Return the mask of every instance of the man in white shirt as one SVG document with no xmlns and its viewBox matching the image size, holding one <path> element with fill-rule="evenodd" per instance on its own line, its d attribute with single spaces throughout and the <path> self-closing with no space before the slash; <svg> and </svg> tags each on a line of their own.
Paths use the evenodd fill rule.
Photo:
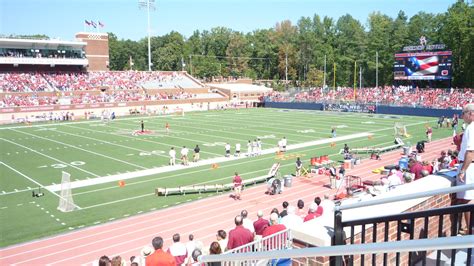
<svg viewBox="0 0 474 266">
<path fill-rule="evenodd" d="M 281 145 L 282 143 L 282 151 L 285 152 L 286 152 L 287 142 L 287 141 L 286 137 L 282 137 L 284 138 L 280 141 L 282 141 Z"/>
<path fill-rule="evenodd" d="M 181 152 L 181 160 L 183 165 L 188 165 L 188 157 L 189 149 L 184 146 L 183 145 L 183 149 L 182 147 L 180 154 Z"/>
<path fill-rule="evenodd" d="M 186 262 L 186 258 L 188 257 L 186 246 L 182 243 L 180 241 L 180 235 L 178 234 L 174 234 L 173 237 L 173 244 L 169 247 L 168 252 L 169 253 L 175 258 L 177 266 L 178 265 L 180 265 Z"/>
<path fill-rule="evenodd" d="M 242 210 L 241 212 L 241 216 L 243 219 L 243 227 L 249 230 L 253 234 L 255 234 L 255 230 L 254 228 L 253 221 L 250 220 L 247 216 L 248 216 L 248 212 L 246 210 Z"/>
<path fill-rule="evenodd" d="M 236 157 L 240 157 L 241 144 L 240 143 L 236 143 L 235 146 L 235 152 L 234 156 Z"/>
<path fill-rule="evenodd" d="M 169 165 L 175 165 L 176 159 L 176 150 L 175 152 L 174 147 L 172 147 L 169 152 Z"/>
<path fill-rule="evenodd" d="M 296 209 L 295 208 L 294 206 L 290 205 L 287 210 L 288 214 L 282 218 L 281 219 L 281 224 L 285 225 L 286 228 L 293 229 L 300 227 L 303 223 L 303 219 L 299 216 L 295 214 Z"/>
<path fill-rule="evenodd" d="M 255 138 L 254 141 L 252 143 L 252 155 L 255 156 L 259 153 L 258 152 L 257 142 Z"/>
<path fill-rule="evenodd" d="M 257 154 L 260 155 L 261 155 L 262 149 L 262 142 L 258 137 L 257 142 Z"/>
<path fill-rule="evenodd" d="M 248 140 L 247 147 L 247 155 L 248 157 L 252 156 L 252 144 L 250 140 Z"/>
<path fill-rule="evenodd" d="M 457 178 L 457 185 L 461 185 L 472 184 L 474 183 L 474 122 L 474 103 L 470 103 L 463 107 L 462 117 L 467 126 L 464 132 L 463 136 L 460 150 L 458 158 L 459 160 L 459 164 Z M 464 204 L 472 204 L 474 201 L 474 190 L 468 190 L 466 191 L 462 191 L 457 193 L 457 199 L 459 203 Z M 461 234 L 468 234 L 469 232 L 467 225 L 469 225 L 470 217 L 469 212 L 465 212 L 464 216 L 466 227 L 460 226 L 464 229 L 459 230 Z M 471 227 L 473 226 L 471 223 Z"/>
</svg>

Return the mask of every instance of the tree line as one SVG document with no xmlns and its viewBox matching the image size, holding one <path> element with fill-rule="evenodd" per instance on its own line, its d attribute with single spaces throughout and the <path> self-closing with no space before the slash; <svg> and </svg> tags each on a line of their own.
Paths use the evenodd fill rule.
<svg viewBox="0 0 474 266">
<path fill-rule="evenodd" d="M 446 12 L 439 14 L 420 12 L 410 18 L 401 10 L 394 19 L 379 12 L 370 13 L 365 24 L 347 14 L 336 20 L 330 17 L 321 17 L 316 14 L 312 17 L 301 17 L 295 26 L 287 20 L 278 23 L 271 29 L 257 29 L 247 34 L 224 27 L 218 27 L 202 31 L 196 30 L 188 39 L 176 31 L 162 36 L 151 37 L 152 70 L 172 71 L 185 70 L 199 78 L 239 76 L 268 80 L 287 80 L 296 86 L 323 86 L 324 66 L 326 60 L 326 85 L 352 86 L 355 74 L 359 80 L 359 67 L 362 67 L 362 86 L 376 86 L 376 56 L 378 52 L 378 85 L 393 85 L 393 72 L 394 54 L 401 51 L 404 46 L 419 44 L 419 37 L 425 36 L 429 44 L 444 43 L 447 49 L 453 51 L 453 75 L 452 86 L 457 87 L 474 87 L 474 7 L 461 1 L 457 1 Z M 138 41 L 119 39 L 113 33 L 109 33 L 110 59 L 109 66 L 111 70 L 148 70 L 148 41 L 146 37 Z M 357 63 L 357 73 L 353 71 Z M 334 68 L 336 72 L 334 81 Z"/>
</svg>

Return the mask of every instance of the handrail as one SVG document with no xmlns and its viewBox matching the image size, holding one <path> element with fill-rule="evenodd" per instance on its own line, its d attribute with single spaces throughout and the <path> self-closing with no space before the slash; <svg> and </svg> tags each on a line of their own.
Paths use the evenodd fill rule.
<svg viewBox="0 0 474 266">
<path fill-rule="evenodd" d="M 467 184 L 469 185 L 464 185 L 447 188 L 438 189 L 427 191 L 390 197 L 379 199 L 374 199 L 341 206 L 339 205 L 335 206 L 335 211 L 345 210 L 363 207 L 376 205 L 412 199 L 420 198 L 437 195 L 444 194 L 448 194 L 462 191 L 473 190 L 474 188 L 474 184 Z"/>
<path fill-rule="evenodd" d="M 445 250 L 469 248 L 474 248 L 474 235 L 467 236 L 445 237 L 434 239 L 406 240 L 395 242 L 390 242 L 346 245 L 342 246 L 336 246 L 320 247 L 299 249 L 283 250 L 260 252 L 254 252 L 214 255 L 199 256 L 199 262 L 234 261 L 253 260 L 279 258 L 296 258 L 330 256 L 340 256 L 366 254 L 388 253 L 399 252 L 408 252 L 432 250 Z"/>
</svg>

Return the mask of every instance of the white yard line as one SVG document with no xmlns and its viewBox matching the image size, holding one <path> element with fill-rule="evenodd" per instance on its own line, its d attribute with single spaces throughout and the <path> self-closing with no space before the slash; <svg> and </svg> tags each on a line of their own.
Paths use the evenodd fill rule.
<svg viewBox="0 0 474 266">
<path fill-rule="evenodd" d="M 46 188 L 43 185 L 36 181 L 24 174 L 20 172 L 14 168 L 10 166 L 5 163 L 0 161 L 0 165 L 1 164 L 13 171 L 29 180 L 34 183 L 38 185 L 43 188 Z M 50 191 L 51 193 L 61 199 L 62 197 L 56 193 L 52 191 Z M 76 208 L 81 209 L 79 206 L 73 203 L 72 203 Z"/>
<path fill-rule="evenodd" d="M 123 137 L 145 142 L 157 144 L 169 147 L 179 147 L 179 145 L 172 145 L 165 143 L 146 139 L 134 137 L 129 136 L 121 134 L 108 132 L 105 131 L 95 130 L 85 128 L 69 126 L 70 127 L 79 129 L 84 130 L 86 130 L 98 133 Z M 208 154 L 220 156 L 221 154 L 212 153 L 212 152 L 201 151 L 201 153 L 206 154 Z M 125 129 L 121 127 L 114 127 L 110 125 L 109 124 L 108 128 L 113 128 L 123 130 Z M 190 139 L 182 138 L 188 141 L 198 142 L 200 143 L 204 141 L 198 141 Z M 170 137 L 172 135 L 166 135 L 166 137 Z M 162 155 L 163 156 L 167 158 L 169 158 L 168 156 Z M 191 149 L 192 151 L 192 147 L 188 147 Z"/>
<path fill-rule="evenodd" d="M 51 127 L 64 125 L 77 124 L 88 124 L 99 123 L 103 123 L 105 122 L 98 119 L 96 120 L 74 121 L 68 122 L 62 121 L 58 122 L 46 121 L 51 123 L 49 124 L 43 124 L 24 126 L 16 126 L 4 127 L 0 127 L 0 130 L 13 129 L 35 128 L 38 127 L 42 128 L 43 127 Z M 160 116 L 150 116 L 128 117 L 122 117 L 116 120 L 146 120 L 152 118 L 162 118 L 175 117 L 175 115 L 162 115 Z"/>
<path fill-rule="evenodd" d="M 116 181 L 157 174 L 175 171 L 178 170 L 189 169 L 206 165 L 216 164 L 224 162 L 228 162 L 238 160 L 246 157 L 221 157 L 210 159 L 202 160 L 198 162 L 190 164 L 189 166 L 178 165 L 153 168 L 129 173 L 100 177 L 88 180 L 84 180 L 71 182 L 71 188 L 76 188 L 111 182 Z M 348 140 L 356 138 L 366 137 L 371 134 L 367 132 L 353 134 L 335 138 L 319 140 L 296 144 L 290 145 L 287 146 L 287 151 L 292 150 L 334 142 Z M 277 153 L 278 148 L 269 148 L 271 149 L 262 150 L 262 155 Z M 59 185 L 52 185 L 47 187 L 50 191 L 59 191 L 62 187 Z"/>
<path fill-rule="evenodd" d="M 131 163 L 112 157 L 102 154 L 92 151 L 78 147 L 73 145 L 58 141 L 50 139 L 36 135 L 28 133 L 19 130 L 11 129 L 14 131 L 19 133 L 28 135 L 36 137 L 42 139 L 60 144 L 66 146 L 80 150 L 86 152 L 99 156 L 113 160 L 118 162 L 136 167 L 143 169 L 147 169 L 148 168 L 135 164 Z"/>
<path fill-rule="evenodd" d="M 120 147 L 133 150 L 140 152 L 147 152 L 147 151 L 140 149 L 135 148 L 119 144 L 113 143 L 108 141 L 102 140 L 95 138 L 84 136 L 76 134 L 58 130 L 55 131 L 63 133 L 81 138 L 90 139 L 96 141 L 97 141 L 111 145 Z M 164 155 L 158 154 L 156 154 L 157 155 L 167 158 L 169 157 Z"/>
<path fill-rule="evenodd" d="M 65 162 L 58 159 L 45 154 L 30 148 L 15 142 L 2 138 L 0 138 L 0 140 L 2 140 L 18 146 L 36 153 L 42 156 L 46 157 L 50 159 L 61 163 L 79 170 L 88 174 L 92 175 L 96 177 L 99 177 L 99 175 L 93 173 L 86 170 L 82 169 L 78 167 Z"/>
</svg>

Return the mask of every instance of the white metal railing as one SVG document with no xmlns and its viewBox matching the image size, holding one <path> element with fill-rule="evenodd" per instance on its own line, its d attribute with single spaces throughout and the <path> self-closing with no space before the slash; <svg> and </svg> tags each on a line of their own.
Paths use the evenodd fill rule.
<svg viewBox="0 0 474 266">
<path fill-rule="evenodd" d="M 411 252 L 431 250 L 446 250 L 470 248 L 474 248 L 474 234 L 467 236 L 445 237 L 434 239 L 406 240 L 394 242 L 370 243 L 339 246 L 317 247 L 313 248 L 293 249 L 254 252 L 236 253 L 230 253 L 219 255 L 207 255 L 199 257 L 199 262 L 224 262 L 225 265 L 258 265 L 258 261 L 267 261 L 273 258 L 288 258 L 292 259 L 297 258 L 321 257 L 355 255 L 368 254 L 393 253 L 398 252 Z"/>
<path fill-rule="evenodd" d="M 292 244 L 292 235 L 290 229 L 286 229 L 266 237 L 258 239 L 252 242 L 233 249 L 225 252 L 222 254 L 241 254 L 259 252 L 263 252 L 275 250 L 283 250 L 291 248 Z M 245 262 L 249 265 L 258 265 L 259 261 L 258 259 L 254 260 L 249 260 Z M 226 265 L 228 263 L 223 263 Z"/>
</svg>

